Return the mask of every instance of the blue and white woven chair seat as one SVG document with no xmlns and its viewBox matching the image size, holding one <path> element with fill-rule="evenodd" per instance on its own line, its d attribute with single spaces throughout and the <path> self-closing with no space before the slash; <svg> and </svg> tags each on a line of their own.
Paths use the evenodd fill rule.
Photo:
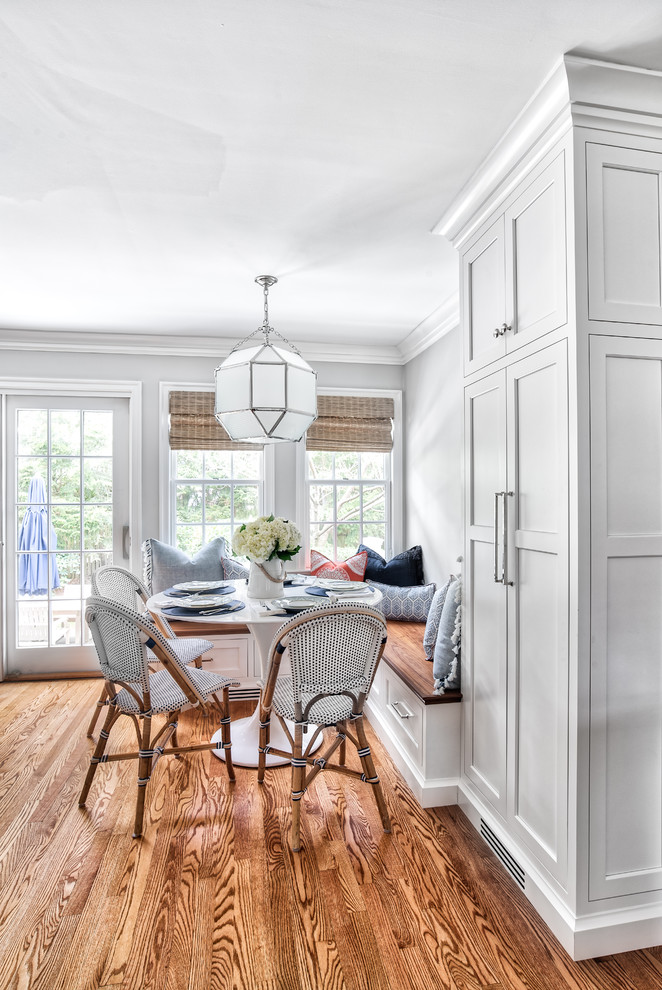
<svg viewBox="0 0 662 990">
<path fill-rule="evenodd" d="M 340 721 L 351 718 L 353 708 L 353 704 L 351 699 L 345 695 L 326 695 L 313 704 L 308 714 L 308 722 L 317 725 L 333 726 Z M 277 715 L 296 722 L 296 708 L 291 681 L 284 676 L 281 681 L 276 682 L 272 704 L 272 708 Z M 300 697 L 302 709 L 305 711 L 307 705 L 315 695 L 302 692 Z"/>
<path fill-rule="evenodd" d="M 189 705 L 189 700 L 166 670 L 160 670 L 150 676 L 150 692 L 151 710 L 153 715 L 161 714 L 179 709 Z M 187 667 L 187 674 L 199 692 L 205 699 L 229 685 L 236 683 L 216 673 Z M 122 688 L 110 703 L 124 714 L 139 714 L 140 707 L 135 697 L 127 690 Z"/>
<path fill-rule="evenodd" d="M 187 665 L 191 664 L 205 653 L 213 649 L 214 644 L 212 642 L 202 638 L 186 637 L 188 638 L 175 638 L 170 641 L 171 647 L 173 651 L 182 664 Z"/>
</svg>

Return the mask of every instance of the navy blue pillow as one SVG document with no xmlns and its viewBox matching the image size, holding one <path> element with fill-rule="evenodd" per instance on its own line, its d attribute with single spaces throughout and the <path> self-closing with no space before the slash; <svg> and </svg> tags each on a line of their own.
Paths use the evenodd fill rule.
<svg viewBox="0 0 662 990">
<path fill-rule="evenodd" d="M 361 544 L 357 552 L 366 551 L 368 555 L 365 578 L 392 586 L 407 587 L 424 584 L 423 558 L 421 545 L 415 546 L 395 556 L 387 562 L 380 554 L 366 546 Z"/>
</svg>

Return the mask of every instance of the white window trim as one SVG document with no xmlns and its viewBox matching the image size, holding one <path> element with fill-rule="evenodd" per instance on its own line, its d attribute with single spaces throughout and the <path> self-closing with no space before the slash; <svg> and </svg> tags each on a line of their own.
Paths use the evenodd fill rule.
<svg viewBox="0 0 662 990">
<path fill-rule="evenodd" d="M 169 396 L 172 391 L 195 391 L 204 392 L 213 391 L 211 384 L 171 382 L 160 381 L 159 386 L 159 538 L 162 542 L 169 543 L 174 539 L 174 521 L 172 517 L 170 492 L 172 452 L 169 445 Z M 264 444 L 264 473 L 263 486 L 264 510 L 266 515 L 274 511 L 275 497 L 274 456 L 272 444 Z"/>
<path fill-rule="evenodd" d="M 393 446 L 390 459 L 390 478 L 386 480 L 390 488 L 390 531 L 387 536 L 391 543 L 390 554 L 395 555 L 403 550 L 404 530 L 404 497 L 402 465 L 403 467 L 402 390 L 372 389 L 329 387 L 318 387 L 317 391 L 318 395 L 346 395 L 351 396 L 392 398 L 394 403 L 393 432 Z M 305 554 L 305 567 L 309 566 L 310 556 L 310 547 L 306 545 L 309 538 L 309 503 L 307 495 L 306 470 L 306 452 L 305 439 L 297 445 L 297 465 L 296 469 L 297 485 L 296 499 L 297 511 L 297 524 L 301 530 L 304 538 Z"/>
<path fill-rule="evenodd" d="M 100 396 L 112 398 L 127 398 L 129 402 L 129 461 L 130 483 L 129 521 L 131 539 L 130 552 L 130 569 L 139 575 L 142 571 L 141 537 L 142 531 L 142 382 L 136 381 L 49 379 L 9 377 L 0 379 L 0 482 L 3 494 L 0 518 L 0 603 L 5 603 L 6 585 L 6 554 L 7 508 L 4 497 L 7 479 L 6 422 L 6 397 L 10 395 L 71 396 Z M 6 630 L 3 618 L 5 613 L 4 606 L 0 611 L 0 680 L 4 679 L 7 653 L 6 646 Z"/>
</svg>

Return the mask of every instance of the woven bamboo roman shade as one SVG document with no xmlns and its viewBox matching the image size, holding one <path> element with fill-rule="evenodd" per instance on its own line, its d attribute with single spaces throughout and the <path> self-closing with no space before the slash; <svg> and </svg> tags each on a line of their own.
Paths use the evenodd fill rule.
<svg viewBox="0 0 662 990">
<path fill-rule="evenodd" d="M 392 435 L 392 421 L 394 414 L 394 402 L 392 398 L 375 396 L 318 395 L 318 418 L 309 428 L 306 435 L 306 449 L 311 450 L 391 452 L 393 446 Z"/>
<path fill-rule="evenodd" d="M 263 450 L 263 445 L 231 440 L 227 432 L 216 419 L 214 413 L 215 396 L 213 391 L 174 391 L 170 391 L 169 406 L 170 419 L 169 426 L 169 444 L 171 449 L 196 450 Z"/>
</svg>

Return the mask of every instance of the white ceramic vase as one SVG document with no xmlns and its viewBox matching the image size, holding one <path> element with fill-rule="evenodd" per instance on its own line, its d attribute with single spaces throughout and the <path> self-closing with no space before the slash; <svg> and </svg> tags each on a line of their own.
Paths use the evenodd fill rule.
<svg viewBox="0 0 662 990">
<path fill-rule="evenodd" d="M 285 574 L 284 562 L 277 557 L 261 564 L 251 561 L 250 564 L 247 591 L 248 598 L 269 599 L 283 596 L 283 582 Z"/>
</svg>

